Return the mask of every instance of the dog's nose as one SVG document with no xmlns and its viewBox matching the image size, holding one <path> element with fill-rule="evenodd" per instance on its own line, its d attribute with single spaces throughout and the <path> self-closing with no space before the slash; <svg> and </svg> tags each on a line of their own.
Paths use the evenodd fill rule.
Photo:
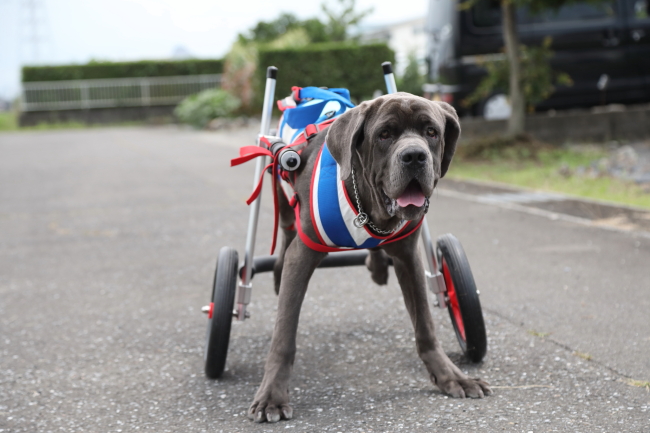
<svg viewBox="0 0 650 433">
<path fill-rule="evenodd" d="M 402 162 L 405 166 L 410 167 L 418 167 L 424 165 L 427 159 L 427 156 L 425 151 L 421 149 L 409 149 L 402 152 L 400 156 Z"/>
</svg>

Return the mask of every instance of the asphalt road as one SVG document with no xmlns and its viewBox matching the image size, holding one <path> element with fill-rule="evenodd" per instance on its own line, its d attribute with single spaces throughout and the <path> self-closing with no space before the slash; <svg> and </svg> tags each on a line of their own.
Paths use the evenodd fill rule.
<svg viewBox="0 0 650 433">
<path fill-rule="evenodd" d="M 638 233 L 613 231 L 439 194 L 433 200 L 428 219 L 433 235 L 452 232 L 463 242 L 480 290 L 489 339 L 488 356 L 480 366 L 463 361 L 446 311 L 434 310 L 438 333 L 448 354 L 466 370 L 491 382 L 496 394 L 482 400 L 446 398 L 431 384 L 415 350 L 410 323 L 393 273 L 387 286 L 375 286 L 364 268 L 318 270 L 312 279 L 301 317 L 296 364 L 291 386 L 295 420 L 274 425 L 252 423 L 244 416 L 259 383 L 271 336 L 276 302 L 269 274 L 255 277 L 251 319 L 233 326 L 227 370 L 222 381 L 207 380 L 203 375 L 202 354 L 206 319 L 199 310 L 208 300 L 216 256 L 222 245 L 243 249 L 248 211 L 244 201 L 252 188 L 252 165 L 227 168 L 238 146 L 251 144 L 255 130 L 215 133 L 192 132 L 169 127 L 16 133 L 0 135 L 0 432 L 272 432 L 281 431 L 320 432 L 468 431 L 547 432 L 650 432 L 650 391 L 629 383 L 650 380 L 650 239 Z M 272 213 L 267 189 L 258 236 L 258 254 L 268 254 Z"/>
</svg>

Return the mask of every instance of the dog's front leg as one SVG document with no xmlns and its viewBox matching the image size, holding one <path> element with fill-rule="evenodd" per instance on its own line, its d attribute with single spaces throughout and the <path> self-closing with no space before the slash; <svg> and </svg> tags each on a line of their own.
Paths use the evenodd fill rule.
<svg viewBox="0 0 650 433">
<path fill-rule="evenodd" d="M 413 235 L 403 241 L 386 246 L 386 251 L 393 259 L 396 274 L 403 293 L 405 303 L 414 327 L 417 350 L 429 373 L 432 381 L 442 391 L 454 397 L 462 398 L 466 397 L 481 398 L 492 393 L 488 383 L 480 379 L 467 376 L 447 357 L 434 333 L 434 325 L 427 298 L 425 274 L 422 261 L 417 246 L 417 237 Z"/>
<path fill-rule="evenodd" d="M 315 269 L 326 254 L 311 250 L 297 237 L 290 244 L 285 254 L 278 303 L 278 310 L 269 353 L 265 364 L 263 380 L 249 409 L 248 416 L 257 422 L 278 422 L 281 418 L 291 419 L 293 411 L 289 403 L 288 383 L 293 365 L 296 351 L 296 336 L 301 306 L 307 289 L 308 283 Z"/>
<path fill-rule="evenodd" d="M 278 257 L 274 266 L 274 289 L 277 295 L 279 294 L 281 278 L 285 254 L 288 247 L 296 236 L 296 232 L 294 227 L 295 219 L 294 209 L 290 205 L 279 184 L 276 192 L 279 204 L 280 227 L 282 228 L 281 243 L 278 253 Z"/>
</svg>

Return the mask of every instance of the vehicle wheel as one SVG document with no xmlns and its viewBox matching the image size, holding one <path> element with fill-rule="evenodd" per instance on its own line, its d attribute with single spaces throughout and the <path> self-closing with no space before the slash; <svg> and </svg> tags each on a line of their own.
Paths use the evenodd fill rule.
<svg viewBox="0 0 650 433">
<path fill-rule="evenodd" d="M 237 251 L 229 247 L 223 247 L 220 251 L 217 262 L 210 307 L 208 314 L 208 322 L 204 356 L 206 376 L 213 379 L 220 378 L 224 371 L 228 348 L 231 326 L 233 318 L 233 311 L 237 280 L 238 258 Z"/>
<path fill-rule="evenodd" d="M 446 234 L 439 237 L 437 241 L 437 254 L 442 273 L 446 284 L 448 309 L 457 338 L 464 353 L 472 362 L 480 362 L 485 355 L 487 348 L 487 340 L 485 326 L 479 296 L 469 263 L 461 244 L 456 237 L 451 234 Z"/>
</svg>

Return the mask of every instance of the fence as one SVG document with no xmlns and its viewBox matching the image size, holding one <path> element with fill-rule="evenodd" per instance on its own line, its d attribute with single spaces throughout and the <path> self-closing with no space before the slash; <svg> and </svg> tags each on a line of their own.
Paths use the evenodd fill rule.
<svg viewBox="0 0 650 433">
<path fill-rule="evenodd" d="M 31 82 L 23 83 L 23 89 L 21 105 L 22 111 L 48 111 L 102 108 L 160 106 L 175 105 L 188 96 L 206 89 L 218 87 L 221 81 L 221 74 L 206 74 L 185 76 L 77 80 L 65 81 Z"/>
</svg>

